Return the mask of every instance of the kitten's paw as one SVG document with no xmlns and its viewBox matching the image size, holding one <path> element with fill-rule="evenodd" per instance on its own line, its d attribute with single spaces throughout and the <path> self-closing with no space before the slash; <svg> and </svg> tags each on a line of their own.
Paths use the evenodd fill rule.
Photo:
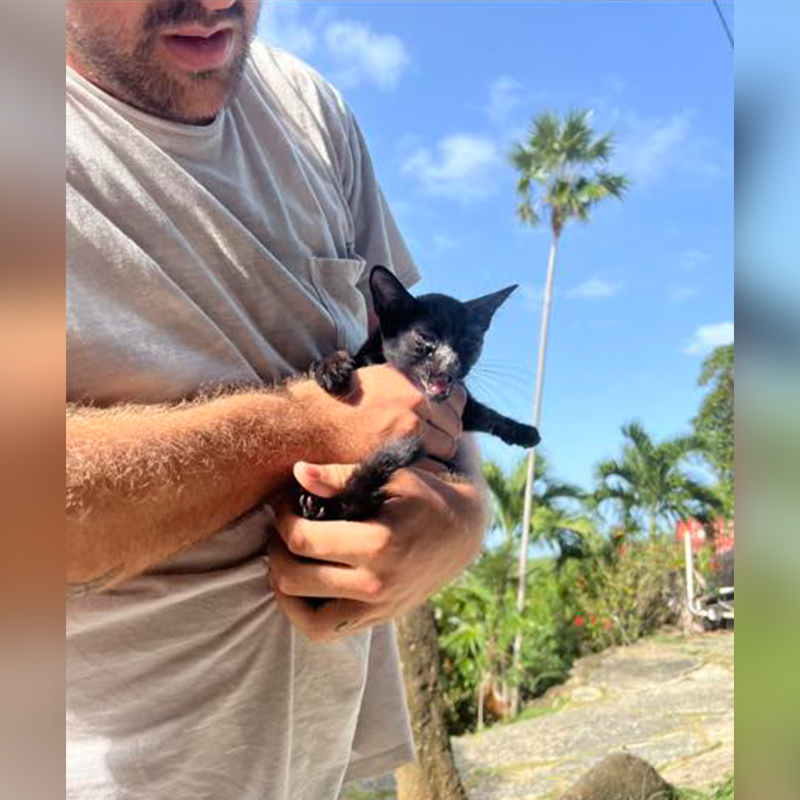
<svg viewBox="0 0 800 800">
<path fill-rule="evenodd" d="M 528 425 L 520 424 L 519 439 L 518 444 L 523 447 L 528 448 L 536 447 L 541 440 L 540 434 L 535 427 Z"/>
<path fill-rule="evenodd" d="M 298 504 L 300 515 L 304 518 L 310 520 L 323 520 L 328 518 L 328 511 L 326 503 L 324 499 L 310 493 L 302 492 L 298 499 Z"/>
<path fill-rule="evenodd" d="M 498 430 L 497 432 L 501 439 L 509 444 L 520 446 L 526 448 L 530 448 L 534 447 L 540 442 L 541 438 L 536 428 L 532 426 L 516 422 L 505 430 Z"/>
<path fill-rule="evenodd" d="M 337 351 L 329 356 L 313 365 L 312 373 L 316 381 L 327 393 L 337 396 L 346 395 L 350 389 L 352 375 L 355 369 L 355 364 L 351 355 L 345 351 Z"/>
</svg>

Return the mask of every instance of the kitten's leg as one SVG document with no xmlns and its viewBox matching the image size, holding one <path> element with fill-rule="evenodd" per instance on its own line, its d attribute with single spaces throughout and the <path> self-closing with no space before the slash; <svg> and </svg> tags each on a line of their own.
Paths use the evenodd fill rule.
<svg viewBox="0 0 800 800">
<path fill-rule="evenodd" d="M 530 448 L 536 446 L 539 442 L 541 437 L 535 427 L 518 422 L 494 411 L 468 395 L 467 403 L 462 416 L 462 421 L 465 431 L 476 431 L 488 433 L 498 437 L 507 443 Z"/>
<path fill-rule="evenodd" d="M 389 496 L 384 487 L 398 469 L 410 466 L 425 457 L 425 451 L 420 440 L 413 436 L 389 444 L 372 455 L 353 472 L 341 493 L 333 498 L 321 498 L 303 490 L 298 498 L 299 515 L 312 520 L 338 520 L 361 521 L 376 518 Z M 309 604 L 316 609 L 328 602 L 325 598 L 307 598 Z"/>
<path fill-rule="evenodd" d="M 321 498 L 307 492 L 302 492 L 298 499 L 299 512 L 305 519 L 363 521 L 377 517 L 388 496 L 385 490 L 386 485 L 397 470 L 410 466 L 423 458 L 425 452 L 420 440 L 415 437 L 407 437 L 382 447 L 356 468 L 339 494 L 332 498 Z"/>
<path fill-rule="evenodd" d="M 354 358 L 347 351 L 339 350 L 312 364 L 311 372 L 316 381 L 326 392 L 335 396 L 342 396 L 347 394 L 350 390 L 352 374 L 355 368 Z"/>
</svg>

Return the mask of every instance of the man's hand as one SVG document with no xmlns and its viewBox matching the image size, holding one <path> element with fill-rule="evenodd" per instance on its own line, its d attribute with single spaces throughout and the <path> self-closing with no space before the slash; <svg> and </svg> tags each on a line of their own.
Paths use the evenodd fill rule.
<svg viewBox="0 0 800 800">
<path fill-rule="evenodd" d="M 272 586 L 278 603 L 292 622 L 311 640 L 322 641 L 346 635 L 399 616 L 424 602 L 434 592 L 461 571 L 478 555 L 487 520 L 487 510 L 483 490 L 469 480 L 454 481 L 429 461 L 419 467 L 399 471 L 387 487 L 391 496 L 377 520 L 368 522 L 326 521 L 322 522 L 303 520 L 286 507 L 278 511 L 277 528 L 280 535 L 271 537 L 269 548 Z M 340 490 L 354 467 L 342 465 L 313 466 L 299 463 L 295 468 L 295 477 L 304 488 L 320 496 L 333 496 Z M 331 599 L 316 609 L 304 599 L 310 597 Z"/>
<path fill-rule="evenodd" d="M 346 400 L 329 395 L 314 382 L 306 381 L 294 385 L 290 390 L 307 409 L 310 416 L 323 433 L 319 445 L 321 453 L 317 461 L 342 464 L 359 462 L 388 440 L 414 436 L 421 438 L 429 456 L 448 462 L 455 455 L 463 429 L 461 418 L 466 402 L 466 390 L 457 384 L 447 401 L 439 403 L 429 401 L 423 390 L 402 373 L 387 364 L 357 369 L 353 376 L 353 390 Z"/>
</svg>

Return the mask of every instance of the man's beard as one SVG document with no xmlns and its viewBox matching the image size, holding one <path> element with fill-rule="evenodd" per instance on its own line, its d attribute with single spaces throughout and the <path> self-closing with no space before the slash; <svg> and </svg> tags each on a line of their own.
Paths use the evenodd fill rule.
<svg viewBox="0 0 800 800">
<path fill-rule="evenodd" d="M 71 41 L 92 76 L 102 81 L 103 87 L 134 107 L 170 121 L 193 124 L 203 124 L 211 121 L 215 115 L 205 112 L 194 112 L 189 106 L 193 88 L 206 84 L 217 84 L 224 105 L 236 93 L 250 50 L 251 37 L 246 30 L 244 9 L 240 1 L 222 12 L 208 13 L 200 3 L 192 0 L 172 0 L 163 3 L 155 0 L 142 21 L 140 37 L 132 54 L 122 53 L 118 42 L 112 37 L 91 33 L 87 35 L 76 26 L 69 26 Z M 210 27 L 224 21 L 231 21 L 241 42 L 232 62 L 224 68 L 194 73 L 187 73 L 182 81 L 177 80 L 159 66 L 155 58 L 161 31 L 164 27 L 195 23 Z"/>
</svg>

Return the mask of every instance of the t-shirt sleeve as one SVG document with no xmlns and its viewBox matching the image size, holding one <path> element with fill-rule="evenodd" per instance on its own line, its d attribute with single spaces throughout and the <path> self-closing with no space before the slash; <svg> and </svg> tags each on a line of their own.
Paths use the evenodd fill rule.
<svg viewBox="0 0 800 800">
<path fill-rule="evenodd" d="M 364 137 L 352 113 L 348 110 L 348 151 L 342 171 L 345 194 L 353 217 L 355 234 L 354 248 L 356 253 L 366 260 L 368 268 L 381 264 L 394 272 L 408 289 L 420 280 L 420 275 L 379 185 Z M 360 285 L 363 292 L 369 294 L 367 283 L 370 269 L 367 269 Z"/>
</svg>

